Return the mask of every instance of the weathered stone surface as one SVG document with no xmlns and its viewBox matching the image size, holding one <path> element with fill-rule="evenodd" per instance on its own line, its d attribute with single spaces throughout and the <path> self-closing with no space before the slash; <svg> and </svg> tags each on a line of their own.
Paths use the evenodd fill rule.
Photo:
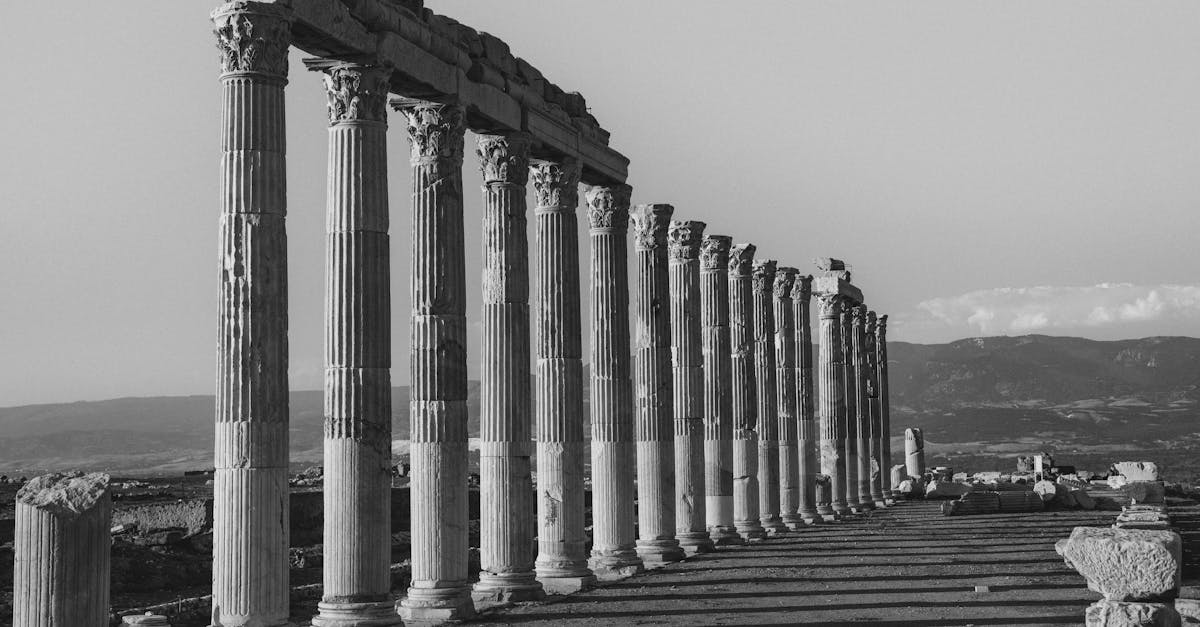
<svg viewBox="0 0 1200 627">
<path fill-rule="evenodd" d="M 1046 480 L 1042 480 L 1035 483 L 1033 487 L 1033 491 L 1039 494 L 1043 500 L 1048 503 L 1056 500 L 1060 500 L 1069 492 L 1066 487 L 1051 481 Z"/>
<path fill-rule="evenodd" d="M 908 478 L 905 465 L 895 465 L 891 467 L 890 476 L 890 490 L 894 491 L 897 490 L 901 482 Z"/>
<path fill-rule="evenodd" d="M 905 432 L 905 453 L 906 467 L 908 475 L 914 477 L 920 477 L 924 475 L 925 471 L 925 465 L 923 435 L 920 428 L 908 428 Z"/>
<path fill-rule="evenodd" d="M 1157 463 L 1148 461 L 1140 461 L 1138 462 L 1118 462 L 1113 465 L 1113 470 L 1118 474 L 1124 476 L 1127 481 L 1156 481 L 1160 480 Z"/>
<path fill-rule="evenodd" d="M 171 627 L 169 620 L 164 616 L 159 615 L 148 612 L 141 615 L 126 616 L 122 618 L 122 625 L 136 625 L 142 627 Z"/>
<path fill-rule="evenodd" d="M 1122 488 L 1123 492 L 1130 498 L 1131 503 L 1135 505 L 1142 504 L 1160 504 L 1165 502 L 1165 484 L 1161 481 L 1133 481 L 1125 484 Z"/>
<path fill-rule="evenodd" d="M 1200 625 L 1200 599 L 1192 598 L 1180 598 L 1175 600 L 1174 604 L 1176 612 L 1180 615 L 1182 625 Z"/>
<path fill-rule="evenodd" d="M 938 499 L 957 498 L 972 491 L 972 487 L 968 484 L 949 481 L 940 481 L 936 480 L 929 483 L 925 489 L 925 497 L 928 499 Z"/>
<path fill-rule="evenodd" d="M 1181 624 L 1180 616 L 1172 605 L 1167 603 L 1124 602 L 1105 600 L 1101 600 L 1089 606 L 1085 614 L 1085 627 L 1175 627 Z"/>
<path fill-rule="evenodd" d="M 1089 589 L 1102 594 L 1110 601 L 1148 601 L 1174 597 L 1180 584 L 1182 549 L 1181 537 L 1175 532 L 1076 527 L 1069 538 L 1058 541 L 1055 549 L 1066 561 L 1087 579 Z"/>
</svg>

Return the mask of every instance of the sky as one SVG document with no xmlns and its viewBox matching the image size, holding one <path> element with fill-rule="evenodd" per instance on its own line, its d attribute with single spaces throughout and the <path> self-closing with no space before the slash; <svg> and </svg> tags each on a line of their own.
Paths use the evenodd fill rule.
<svg viewBox="0 0 1200 627">
<path fill-rule="evenodd" d="M 578 91 L 630 163 L 634 203 L 672 203 L 678 218 L 706 221 L 709 231 L 757 244 L 761 255 L 812 272 L 816 256 L 846 259 L 870 306 L 891 316 L 890 340 L 935 343 L 973 336 L 1039 333 L 1109 339 L 1163 335 L 1200 336 L 1200 149 L 1200 2 L 860 2 L 659 0 L 505 0 L 427 0 L 431 9 L 498 36 L 566 91 Z M 219 97 L 217 54 L 207 15 L 215 3 L 126 0 L 120 3 L 0 2 L 0 22 L 11 25 L 0 46 L 11 72 L 0 105 L 0 185 L 5 195 L 0 238 L 0 406 L 135 396 L 213 393 L 216 338 Z M 307 55 L 294 49 L 287 97 L 291 388 L 320 388 L 327 123 L 322 82 L 299 63 Z M 394 380 L 407 380 L 410 180 L 404 129 L 395 119 L 389 135 L 393 266 Z M 464 166 L 471 354 L 479 354 L 480 178 L 471 150 Z"/>
</svg>

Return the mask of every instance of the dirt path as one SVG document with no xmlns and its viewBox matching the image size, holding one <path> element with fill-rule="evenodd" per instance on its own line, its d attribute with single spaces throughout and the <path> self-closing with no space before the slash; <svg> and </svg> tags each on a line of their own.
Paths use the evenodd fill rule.
<svg viewBox="0 0 1200 627">
<path fill-rule="evenodd" d="M 843 624 L 862 620 L 881 625 L 996 625 L 1081 624 L 1085 607 L 1100 596 L 1087 590 L 1085 581 L 1054 552 L 1054 542 L 1069 535 L 1074 526 L 1108 526 L 1115 515 L 1110 511 L 1070 511 L 943 518 L 936 502 L 906 502 L 864 518 L 815 527 L 750 546 L 732 547 L 550 603 L 526 605 L 489 614 L 476 624 L 562 625 L 566 626 L 649 625 Z M 989 586 L 989 592 L 975 592 L 975 586 Z"/>
</svg>

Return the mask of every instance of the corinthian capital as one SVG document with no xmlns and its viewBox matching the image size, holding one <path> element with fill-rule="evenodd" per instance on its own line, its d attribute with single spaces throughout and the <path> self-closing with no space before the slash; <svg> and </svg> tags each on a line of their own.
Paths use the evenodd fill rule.
<svg viewBox="0 0 1200 627">
<path fill-rule="evenodd" d="M 818 313 L 820 318 L 825 319 L 832 319 L 839 322 L 841 316 L 843 304 L 843 299 L 837 293 L 818 293 L 816 296 L 818 303 Z"/>
<path fill-rule="evenodd" d="M 718 270 L 728 270 L 732 238 L 724 235 L 706 235 L 702 241 L 699 254 L 702 269 L 711 271 Z"/>
<path fill-rule="evenodd" d="M 753 244 L 747 243 L 733 246 L 730 251 L 728 266 L 730 275 L 735 276 L 748 276 L 750 275 L 756 248 Z"/>
<path fill-rule="evenodd" d="M 793 300 L 801 300 L 806 302 L 810 300 L 813 277 L 811 275 L 797 276 L 792 293 Z"/>
<path fill-rule="evenodd" d="M 523 186 L 527 183 L 529 174 L 529 156 L 532 138 L 526 133 L 514 133 L 506 135 L 480 135 L 477 142 L 476 153 L 480 160 L 480 167 L 485 184 L 508 184 Z"/>
<path fill-rule="evenodd" d="M 683 260 L 698 259 L 704 229 L 707 224 L 699 221 L 686 221 L 672 220 L 668 229 L 668 250 L 669 258 Z"/>
<path fill-rule="evenodd" d="M 386 122 L 386 102 L 389 89 L 388 77 L 392 74 L 390 68 L 363 65 L 351 63 L 315 59 L 304 61 L 311 70 L 324 72 L 324 82 L 326 89 L 328 111 L 331 126 L 343 122 Z"/>
<path fill-rule="evenodd" d="M 778 267 L 776 271 L 773 293 L 776 299 L 790 299 L 798 270 L 792 267 Z"/>
<path fill-rule="evenodd" d="M 752 276 L 752 285 L 754 291 L 759 292 L 772 293 L 776 274 L 776 261 L 768 259 L 757 259 L 753 261 Z"/>
<path fill-rule="evenodd" d="M 658 247 L 666 245 L 667 232 L 674 207 L 668 204 L 639 204 L 631 212 L 630 216 L 634 232 L 635 250 L 652 250 Z"/>
<path fill-rule="evenodd" d="M 888 317 L 886 314 L 878 317 L 877 325 L 877 341 L 881 344 L 886 341 L 886 332 Z"/>
<path fill-rule="evenodd" d="M 237 1 L 224 4 L 213 11 L 214 33 L 217 39 L 222 74 L 253 73 L 286 80 L 288 69 L 287 55 L 291 40 L 291 12 L 277 4 L 245 1 Z"/>
<path fill-rule="evenodd" d="M 867 311 L 865 321 L 865 328 L 867 335 L 873 337 L 877 329 L 878 323 L 877 314 L 873 311 Z"/>
<path fill-rule="evenodd" d="M 590 228 L 594 230 L 607 230 L 624 231 L 628 228 L 629 216 L 629 207 L 631 195 L 631 187 L 623 184 L 609 186 L 591 186 L 585 192 L 585 197 L 588 207 L 588 216 Z"/>
<path fill-rule="evenodd" d="M 865 321 L 867 309 L 865 306 L 860 304 L 851 308 L 852 324 L 856 327 L 863 327 Z"/>
<path fill-rule="evenodd" d="M 575 158 L 565 157 L 559 161 L 535 161 L 530 168 L 531 177 L 537 198 L 537 208 L 552 208 L 556 207 L 574 210 L 578 204 L 578 187 L 581 174 L 581 163 Z"/>
<path fill-rule="evenodd" d="M 465 126 L 465 110 L 457 104 L 443 104 L 403 98 L 392 99 L 391 104 L 396 111 L 403 114 L 406 118 L 408 135 L 411 147 L 411 159 L 413 163 L 441 160 L 461 164 L 463 156 L 463 146 Z"/>
</svg>

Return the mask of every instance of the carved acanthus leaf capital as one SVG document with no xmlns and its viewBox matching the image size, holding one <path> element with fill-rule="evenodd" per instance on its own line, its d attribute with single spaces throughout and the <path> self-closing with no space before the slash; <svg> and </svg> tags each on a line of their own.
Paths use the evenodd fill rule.
<svg viewBox="0 0 1200 627">
<path fill-rule="evenodd" d="M 756 250 L 756 246 L 747 242 L 746 244 L 740 244 L 731 248 L 729 257 L 728 268 L 731 276 L 750 276 Z"/>
<path fill-rule="evenodd" d="M 672 205 L 666 204 L 639 204 L 631 211 L 630 218 L 634 233 L 635 250 L 652 250 L 658 247 L 666 245 L 669 222 L 674 209 Z"/>
<path fill-rule="evenodd" d="M 877 336 L 878 342 L 883 343 L 886 341 L 886 333 L 887 329 L 888 315 L 879 316 L 877 322 Z"/>
<path fill-rule="evenodd" d="M 808 302 L 811 297 L 811 293 L 813 277 L 810 275 L 797 276 L 793 287 L 792 296 L 793 300 L 798 300 Z"/>
<path fill-rule="evenodd" d="M 629 221 L 629 207 L 631 195 L 631 186 L 621 184 L 610 186 L 592 186 L 585 190 L 585 199 L 587 203 L 590 229 L 626 231 Z"/>
<path fill-rule="evenodd" d="M 777 262 L 769 259 L 757 259 L 753 261 L 752 278 L 752 286 L 754 291 L 758 292 L 773 293 L 773 288 L 776 275 L 776 270 Z"/>
<path fill-rule="evenodd" d="M 843 304 L 843 300 L 840 295 L 833 293 L 817 293 L 816 297 L 818 304 L 818 313 L 821 318 L 838 320 L 840 322 Z"/>
<path fill-rule="evenodd" d="M 686 260 L 698 259 L 704 230 L 706 223 L 698 221 L 672 220 L 668 229 L 668 256 L 673 259 Z"/>
<path fill-rule="evenodd" d="M 732 238 L 724 235 L 706 235 L 702 241 L 699 254 L 702 270 L 728 270 L 728 267 Z"/>
<path fill-rule="evenodd" d="M 222 74 L 245 73 L 259 74 L 286 80 L 288 70 L 288 51 L 291 41 L 291 12 L 279 5 L 241 0 L 224 4 L 212 13 Z"/>
<path fill-rule="evenodd" d="M 852 318 L 851 322 L 856 327 L 863 327 L 865 321 L 867 309 L 865 306 L 860 304 L 852 307 L 850 313 Z"/>
<path fill-rule="evenodd" d="M 568 157 L 558 161 L 537 161 L 531 164 L 530 170 L 531 178 L 537 198 L 537 208 L 565 208 L 573 211 L 578 206 L 578 189 L 581 172 L 581 164 L 577 159 Z"/>
<path fill-rule="evenodd" d="M 527 183 L 529 175 L 529 157 L 531 145 L 531 137 L 525 133 L 514 133 L 507 135 L 480 135 L 477 142 L 476 153 L 480 160 L 480 167 L 485 184 L 499 183 L 523 186 Z"/>
<path fill-rule="evenodd" d="M 454 104 L 446 104 L 404 99 L 394 99 L 391 104 L 396 111 L 402 113 L 406 117 L 408 135 L 411 147 L 411 159 L 414 164 L 435 160 L 442 160 L 461 164 L 463 156 L 463 147 L 465 128 L 465 112 L 462 106 Z"/>
<path fill-rule="evenodd" d="M 326 89 L 328 111 L 331 125 L 343 122 L 367 121 L 374 122 L 386 122 L 386 104 L 389 88 L 388 78 L 391 72 L 390 68 L 368 66 L 350 63 L 339 63 L 333 64 L 323 60 L 306 61 L 310 68 L 324 73 L 324 82 Z"/>
<path fill-rule="evenodd" d="M 775 280 L 773 288 L 774 297 L 777 299 L 790 299 L 798 272 L 797 268 L 789 267 L 779 267 L 776 271 Z"/>
</svg>

